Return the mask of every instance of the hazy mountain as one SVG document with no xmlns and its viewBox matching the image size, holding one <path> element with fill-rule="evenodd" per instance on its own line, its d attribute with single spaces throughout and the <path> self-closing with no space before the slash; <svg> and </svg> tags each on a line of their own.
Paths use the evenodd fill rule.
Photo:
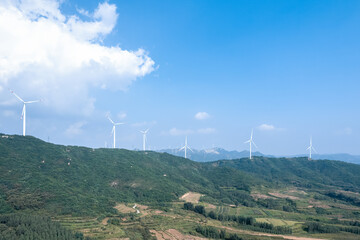
<svg viewBox="0 0 360 240">
<path fill-rule="evenodd" d="M 212 149 L 201 150 L 193 149 L 192 148 L 193 152 L 189 150 L 187 152 L 187 158 L 188 158 L 194 161 L 201 162 L 207 162 L 220 160 L 227 159 L 237 159 L 249 157 L 249 151 L 244 150 L 240 152 L 236 151 L 230 151 L 220 148 L 210 148 Z M 184 157 L 184 151 L 180 151 L 177 149 L 162 149 L 164 150 L 159 150 L 159 152 L 164 152 L 177 156 Z M 253 152 L 252 155 L 255 156 L 264 156 L 262 153 L 258 152 Z"/>
<path fill-rule="evenodd" d="M 208 162 L 220 160 L 227 160 L 234 159 L 245 158 L 249 157 L 249 151 L 243 150 L 245 151 L 229 151 L 222 148 L 210 148 L 212 149 L 200 150 L 193 149 L 192 148 L 193 152 L 189 150 L 187 152 L 187 157 L 193 161 L 202 162 Z M 346 162 L 360 164 L 360 156 L 342 153 L 338 154 L 313 154 L 312 157 L 315 160 L 322 160 L 322 159 L 343 161 Z M 173 155 L 178 156 L 184 157 L 184 151 L 180 151 L 177 149 L 163 149 L 158 152 L 165 152 Z M 256 156 L 275 157 L 276 156 L 263 154 L 260 152 L 253 152 L 251 155 Z M 299 155 L 283 156 L 278 157 L 309 157 L 305 154 L 297 154 Z"/>
</svg>

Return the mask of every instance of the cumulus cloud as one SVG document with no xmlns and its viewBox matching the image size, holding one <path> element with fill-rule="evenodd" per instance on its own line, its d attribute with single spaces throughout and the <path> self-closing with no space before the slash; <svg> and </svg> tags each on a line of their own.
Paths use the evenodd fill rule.
<svg viewBox="0 0 360 240">
<path fill-rule="evenodd" d="M 256 128 L 260 129 L 258 130 L 267 131 L 271 131 L 275 130 L 275 126 L 274 125 L 266 124 L 262 124 Z"/>
<path fill-rule="evenodd" d="M 82 129 L 85 124 L 86 126 L 86 122 L 84 121 L 79 121 L 81 122 L 77 122 L 71 125 L 66 129 L 65 134 L 66 135 L 69 137 L 73 137 L 73 136 L 81 134 L 83 131 L 83 129 Z"/>
<path fill-rule="evenodd" d="M 200 120 L 204 120 L 209 118 L 211 116 L 206 112 L 199 112 L 195 114 L 195 119 Z"/>
<path fill-rule="evenodd" d="M 154 70 L 154 62 L 142 48 L 135 51 L 124 50 L 119 47 L 109 47 L 101 45 L 101 40 L 111 33 L 117 21 L 116 5 L 103 2 L 92 12 L 88 13 L 90 20 L 84 21 L 78 15 L 66 16 L 60 10 L 61 1 L 53 0 L 9 0 L 0 2 L 0 90 L 9 88 L 13 89 L 25 99 L 32 98 L 45 98 L 44 104 L 50 106 L 55 110 L 62 113 L 90 114 L 94 109 L 95 98 L 88 95 L 90 90 L 96 88 L 101 89 L 126 90 L 133 81 L 150 73 Z M 1 94 L 0 102 L 6 101 L 8 96 Z"/>
<path fill-rule="evenodd" d="M 216 129 L 214 128 L 201 128 L 200 130 L 199 128 L 197 132 L 201 134 L 211 134 L 216 132 Z"/>
<path fill-rule="evenodd" d="M 168 131 L 162 133 L 165 135 L 178 136 L 189 135 L 194 133 L 194 131 L 189 129 L 184 130 L 175 128 L 172 128 Z"/>
<path fill-rule="evenodd" d="M 120 119 L 121 120 L 126 118 L 127 116 L 127 114 L 123 112 L 117 114 L 118 119 Z"/>
</svg>

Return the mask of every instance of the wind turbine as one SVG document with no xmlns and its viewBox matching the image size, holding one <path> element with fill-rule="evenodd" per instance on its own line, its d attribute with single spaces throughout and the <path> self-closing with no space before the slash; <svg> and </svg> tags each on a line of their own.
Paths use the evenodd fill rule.
<svg viewBox="0 0 360 240">
<path fill-rule="evenodd" d="M 250 157 L 249 157 L 251 161 L 252 157 L 252 145 L 253 143 L 256 148 L 257 148 L 257 147 L 253 140 L 253 130 L 252 128 L 251 135 L 251 136 L 249 140 L 243 143 L 249 143 L 250 147 Z"/>
<path fill-rule="evenodd" d="M 109 121 L 113 124 L 113 126 L 111 134 L 113 134 L 113 147 L 114 149 L 116 145 L 114 144 L 116 143 L 115 138 L 116 140 L 115 135 L 116 131 L 115 130 L 116 126 L 123 124 L 125 123 L 116 123 L 108 116 Z"/>
<path fill-rule="evenodd" d="M 193 151 L 189 146 L 188 148 L 187 141 L 187 136 L 185 139 L 185 145 L 181 148 L 178 150 L 180 151 L 184 149 L 185 153 L 185 158 L 187 158 L 187 149 L 188 149 L 193 152 Z"/>
<path fill-rule="evenodd" d="M 138 131 L 143 134 L 143 151 L 146 151 L 146 140 L 147 142 L 146 134 L 148 133 L 149 129 L 148 129 L 144 131 L 139 130 L 141 131 Z"/>
<path fill-rule="evenodd" d="M 23 119 L 23 136 L 27 135 L 26 134 L 26 104 L 34 103 L 39 102 L 41 101 L 39 100 L 29 101 L 25 101 L 17 95 L 14 91 L 10 90 L 10 92 L 24 104 L 23 107 L 21 118 Z"/>
<path fill-rule="evenodd" d="M 312 149 L 315 153 L 317 151 L 315 149 L 312 145 L 312 137 L 310 137 L 310 146 L 306 149 L 309 150 L 309 160 L 311 160 L 312 154 Z"/>
</svg>

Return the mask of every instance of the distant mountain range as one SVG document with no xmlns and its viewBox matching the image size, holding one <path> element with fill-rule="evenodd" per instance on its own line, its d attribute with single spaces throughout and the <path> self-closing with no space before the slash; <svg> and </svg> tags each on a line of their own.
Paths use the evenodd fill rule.
<svg viewBox="0 0 360 240">
<path fill-rule="evenodd" d="M 202 162 L 208 162 L 220 160 L 224 160 L 237 159 L 244 158 L 249 156 L 249 151 L 243 150 L 245 151 L 229 151 L 222 148 L 215 147 L 210 149 L 203 150 L 199 150 L 193 149 L 192 153 L 189 149 L 186 156 L 193 161 Z M 360 156 L 356 155 L 352 155 L 344 153 L 340 153 L 338 154 L 313 154 L 312 158 L 316 160 L 322 159 L 333 160 L 337 160 L 352 163 L 360 164 Z M 184 157 L 184 151 L 180 151 L 177 149 L 164 149 L 157 152 L 165 152 L 173 155 L 178 156 Z M 266 155 L 259 152 L 253 152 L 252 154 L 253 156 L 276 157 L 273 155 Z M 307 154 L 298 154 L 300 155 L 282 156 L 275 156 L 278 157 L 307 157 Z"/>
</svg>

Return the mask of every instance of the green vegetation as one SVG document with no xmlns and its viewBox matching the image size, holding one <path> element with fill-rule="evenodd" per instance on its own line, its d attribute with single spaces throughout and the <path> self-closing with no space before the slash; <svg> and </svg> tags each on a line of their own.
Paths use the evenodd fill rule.
<svg viewBox="0 0 360 240">
<path fill-rule="evenodd" d="M 235 222 L 240 225 L 245 225 L 250 227 L 250 229 L 257 231 L 278 234 L 292 234 L 292 230 L 290 227 L 286 226 L 274 226 L 273 224 L 264 222 L 256 222 L 256 220 L 252 217 L 246 217 L 242 216 L 230 215 L 218 214 L 213 211 L 207 212 L 204 207 L 204 206 L 199 205 L 193 206 L 193 204 L 189 203 L 184 203 L 184 209 L 186 210 L 190 210 L 203 215 L 204 216 L 213 219 L 221 221 L 231 221 Z M 218 238 L 220 237 L 215 237 Z"/>
<path fill-rule="evenodd" d="M 0 133 L 0 217 L 19 216 L 37 215 L 34 221 L 43 221 L 40 216 L 51 216 L 55 223 L 46 217 L 44 221 L 62 228 L 69 236 L 79 239 L 89 236 L 93 239 L 120 238 L 141 239 L 152 239 L 155 231 L 167 234 L 168 229 L 177 229 L 182 233 L 208 237 L 212 234 L 219 239 L 275 239 L 278 233 L 299 236 L 311 236 L 335 239 L 345 235 L 347 239 L 358 239 L 360 226 L 360 165 L 351 164 L 337 161 L 310 161 L 305 158 L 274 158 L 256 157 L 252 160 L 244 159 L 199 163 L 164 153 L 136 151 L 130 151 L 122 149 L 94 149 L 82 147 L 54 145 L 32 137 L 13 136 L 3 137 Z M 199 203 L 179 203 L 179 198 L 190 191 L 202 196 Z M 25 224 L 18 221 L 18 225 L 0 225 L 1 234 L 19 234 L 15 229 Z M 133 207 L 135 203 L 144 206 L 138 215 Z M 256 236 L 251 232 L 262 232 L 272 236 Z M 27 232 L 37 231 L 30 224 Z M 124 212 L 115 207 L 119 202 Z M 20 239 L 18 235 L 10 236 L 15 239 Z"/>
<path fill-rule="evenodd" d="M 0 240 L 66 240 L 80 240 L 89 239 L 91 238 L 84 237 L 82 233 L 74 233 L 66 229 L 56 222 L 54 222 L 48 217 L 37 216 L 21 214 L 8 214 L 4 215 L 0 215 Z"/>
</svg>

